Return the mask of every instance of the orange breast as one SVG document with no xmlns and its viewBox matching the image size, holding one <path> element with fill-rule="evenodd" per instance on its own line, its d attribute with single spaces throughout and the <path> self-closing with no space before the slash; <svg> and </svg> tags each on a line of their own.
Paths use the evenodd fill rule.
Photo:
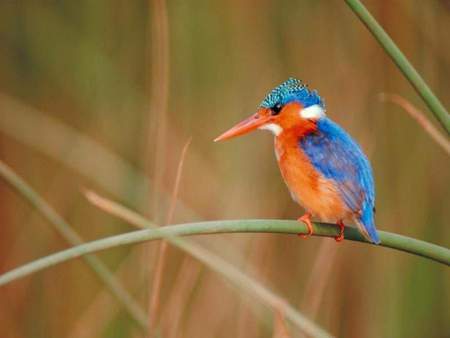
<svg viewBox="0 0 450 338">
<path fill-rule="evenodd" d="M 294 200 L 300 204 L 308 212 L 325 222 L 334 222 L 351 217 L 351 212 L 345 205 L 333 181 L 327 179 L 317 172 L 307 157 L 298 145 L 298 134 L 285 131 L 275 138 L 275 151 L 281 172 Z"/>
</svg>

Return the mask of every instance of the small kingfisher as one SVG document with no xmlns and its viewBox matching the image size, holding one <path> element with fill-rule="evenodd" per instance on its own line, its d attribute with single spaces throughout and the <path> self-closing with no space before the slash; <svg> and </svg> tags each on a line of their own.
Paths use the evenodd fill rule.
<svg viewBox="0 0 450 338">
<path fill-rule="evenodd" d="M 271 130 L 275 137 L 275 152 L 281 173 L 293 199 L 305 209 L 306 213 L 297 220 L 307 225 L 308 233 L 302 237 L 313 235 L 311 218 L 315 217 L 324 222 L 330 222 L 339 225 L 340 233 L 335 238 L 337 242 L 344 240 L 344 222 L 354 222 L 366 239 L 378 245 L 380 241 L 374 222 L 375 204 L 375 193 L 373 176 L 370 163 L 358 144 L 338 125 L 325 115 L 325 104 L 315 89 L 311 90 L 298 79 L 290 78 L 274 89 L 265 97 L 256 113 L 236 125 L 215 139 L 219 141 L 242 135 L 257 129 Z"/>
</svg>

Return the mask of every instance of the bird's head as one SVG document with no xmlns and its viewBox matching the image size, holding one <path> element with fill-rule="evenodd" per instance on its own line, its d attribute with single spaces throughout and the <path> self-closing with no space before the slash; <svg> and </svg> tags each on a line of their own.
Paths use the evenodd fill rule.
<svg viewBox="0 0 450 338">
<path fill-rule="evenodd" d="M 225 140 L 248 133 L 257 129 L 263 129 L 272 131 L 277 136 L 288 130 L 298 133 L 304 133 L 310 130 L 315 130 L 315 125 L 318 120 L 325 116 L 325 109 L 323 101 L 315 90 L 311 91 L 299 80 L 294 78 L 290 78 L 275 88 L 265 97 L 256 113 L 245 119 L 215 139 L 215 141 Z"/>
</svg>

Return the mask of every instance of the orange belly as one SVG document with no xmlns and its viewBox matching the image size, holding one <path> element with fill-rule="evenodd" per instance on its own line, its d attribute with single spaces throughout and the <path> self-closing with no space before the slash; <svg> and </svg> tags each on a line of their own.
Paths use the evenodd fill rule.
<svg viewBox="0 0 450 338">
<path fill-rule="evenodd" d="M 298 137 L 285 133 L 281 133 L 275 140 L 275 150 L 281 173 L 289 189 L 294 200 L 298 203 L 308 212 L 322 221 L 327 222 L 336 222 L 342 220 L 351 218 L 352 212 L 345 205 L 338 191 L 334 182 L 322 176 L 313 166 L 304 153 L 299 147 L 297 142 Z"/>
</svg>

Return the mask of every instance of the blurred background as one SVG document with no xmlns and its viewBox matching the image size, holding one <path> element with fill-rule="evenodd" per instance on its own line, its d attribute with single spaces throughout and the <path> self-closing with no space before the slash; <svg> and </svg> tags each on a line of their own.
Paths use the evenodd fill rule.
<svg viewBox="0 0 450 338">
<path fill-rule="evenodd" d="M 328 115 L 350 132 L 363 147 L 373 164 L 376 183 L 378 228 L 450 246 L 450 158 L 399 105 L 379 100 L 380 92 L 400 94 L 421 110 L 437 125 L 431 114 L 386 54 L 343 1 L 251 1 L 162 0 L 146 1 L 5 1 L 0 1 L 0 157 L 46 199 L 86 242 L 135 229 L 95 208 L 83 196 L 82 189 L 89 188 L 133 208 L 158 223 L 165 224 L 182 148 L 191 137 L 184 164 L 172 223 L 219 219 L 262 218 L 296 219 L 304 212 L 293 202 L 281 178 L 273 154 L 273 136 L 262 132 L 216 145 L 211 139 L 254 111 L 267 92 L 292 75 L 317 89 L 326 102 Z M 210 235 L 195 240 L 278 294 L 299 311 L 337 337 L 450 337 L 450 270 L 439 264 L 392 250 L 349 242 L 337 245 L 333 240 L 269 234 Z M 0 337 L 142 337 L 147 336 L 80 258 L 38 273 L 0 288 Z M 169 246 L 166 255 L 152 337 L 305 337 L 288 322 L 279 324 L 273 311 L 181 251 Z M 407 55 L 446 107 L 450 106 L 450 7 L 448 1 L 366 0 L 367 7 Z M 0 273 L 70 246 L 39 213 L 1 178 L 0 185 Z M 146 312 L 155 278 L 159 246 L 156 242 L 108 250 L 97 255 Z"/>
</svg>

